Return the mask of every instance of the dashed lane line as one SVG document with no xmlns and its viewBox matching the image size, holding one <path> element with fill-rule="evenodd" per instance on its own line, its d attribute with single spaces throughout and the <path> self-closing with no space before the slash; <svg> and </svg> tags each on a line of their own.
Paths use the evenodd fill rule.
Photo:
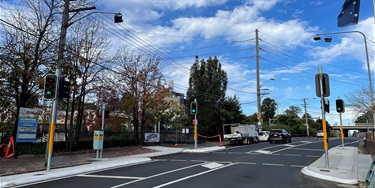
<svg viewBox="0 0 375 188">
<path fill-rule="evenodd" d="M 262 165 L 267 166 L 284 166 L 284 164 L 278 164 L 266 163 L 262 163 Z"/>
<path fill-rule="evenodd" d="M 140 180 L 145 179 L 145 177 L 141 177 L 125 176 L 116 176 L 100 175 L 95 175 L 85 174 L 76 175 L 79 177 L 85 177 L 100 178 L 105 178 L 120 179 L 131 179 Z"/>
<path fill-rule="evenodd" d="M 313 155 L 306 155 L 306 157 L 310 157 L 317 158 L 321 156 Z"/>
<path fill-rule="evenodd" d="M 301 157 L 303 155 L 297 154 L 283 154 L 286 156 L 292 156 Z"/>
<path fill-rule="evenodd" d="M 306 167 L 307 166 L 297 165 L 290 165 L 291 167 L 302 168 Z"/>
<path fill-rule="evenodd" d="M 243 154 L 243 152 L 228 152 L 228 154 Z"/>
<path fill-rule="evenodd" d="M 187 160 L 173 159 L 171 159 L 171 161 L 178 162 L 186 162 Z"/>
</svg>

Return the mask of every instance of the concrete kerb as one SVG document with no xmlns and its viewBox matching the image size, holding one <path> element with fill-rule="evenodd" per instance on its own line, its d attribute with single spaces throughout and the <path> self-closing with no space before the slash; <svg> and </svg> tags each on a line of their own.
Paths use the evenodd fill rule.
<svg viewBox="0 0 375 188">
<path fill-rule="evenodd" d="M 105 158 L 97 159 L 95 158 L 89 159 L 93 163 L 63 168 L 53 169 L 49 171 L 41 171 L 0 177 L 0 188 L 13 187 L 23 185 L 60 179 L 81 174 L 86 173 L 91 173 L 99 170 L 116 168 L 129 165 L 142 163 L 151 161 L 151 157 L 166 155 L 183 152 L 184 148 L 171 148 L 156 146 L 152 146 L 150 147 L 146 147 L 151 149 L 156 150 L 156 152 L 141 154 L 130 156 L 119 157 L 113 158 Z"/>
<path fill-rule="evenodd" d="M 70 167 L 65 168 L 53 169 L 49 171 L 41 171 L 16 175 L 1 177 L 0 187 L 2 188 L 11 187 L 30 184 L 32 183 L 45 182 L 53 180 L 60 179 L 80 174 L 98 171 L 98 170 L 109 169 L 116 167 L 124 166 L 132 164 L 141 163 L 147 162 L 152 160 L 149 158 L 122 158 L 117 158 L 105 160 L 99 160 L 95 161 L 91 164 L 88 164 Z"/>
<path fill-rule="evenodd" d="M 345 147 L 345 149 L 341 149 L 341 147 L 336 147 L 328 150 L 329 164 L 329 168 L 325 168 L 325 153 L 318 159 L 310 165 L 302 169 L 301 172 L 306 175 L 321 179 L 347 184 L 358 184 L 357 169 L 358 151 L 356 147 Z"/>
<path fill-rule="evenodd" d="M 142 163 L 151 161 L 151 157 L 161 156 L 166 155 L 185 152 L 197 152 L 201 153 L 206 152 L 210 152 L 225 149 L 225 147 L 214 147 L 200 148 L 196 150 L 187 149 L 181 148 L 173 148 L 158 146 L 150 146 L 145 148 L 156 150 L 156 152 L 154 152 L 129 156 L 113 158 L 105 158 L 99 159 L 93 158 L 89 160 L 93 162 L 91 164 L 87 164 L 76 166 L 56 169 L 52 169 L 50 172 L 45 171 L 41 171 L 29 173 L 8 176 L 0 177 L 0 187 L 3 188 L 12 187 L 50 181 L 64 178 L 86 173 L 90 173 L 105 169 L 109 169 L 116 168 L 129 165 Z"/>
</svg>

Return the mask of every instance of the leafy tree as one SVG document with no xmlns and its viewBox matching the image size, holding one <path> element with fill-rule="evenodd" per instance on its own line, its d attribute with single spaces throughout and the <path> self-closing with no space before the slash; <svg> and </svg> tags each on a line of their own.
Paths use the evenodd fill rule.
<svg viewBox="0 0 375 188">
<path fill-rule="evenodd" d="M 150 127 L 158 121 L 159 121 L 163 118 L 170 118 L 176 111 L 171 102 L 163 100 L 172 93 L 172 86 L 166 82 L 160 68 L 160 62 L 158 58 L 154 57 L 148 57 L 144 55 L 139 55 L 129 52 L 124 46 L 115 53 L 113 62 L 119 71 L 120 75 L 117 75 L 111 80 L 112 88 L 116 88 L 118 95 L 122 96 L 120 109 L 131 115 L 131 122 L 134 127 L 134 131 L 135 143 L 138 144 L 143 141 L 143 136 L 144 130 Z"/>
<path fill-rule="evenodd" d="M 225 124 L 235 123 L 248 124 L 249 119 L 244 115 L 241 109 L 240 103 L 238 99 L 235 95 L 234 97 L 226 97 L 224 101 L 222 102 L 221 107 L 221 121 Z"/>
<path fill-rule="evenodd" d="M 189 87 L 187 93 L 187 104 L 196 99 L 198 103 L 198 109 L 197 119 L 199 120 L 198 131 L 201 134 L 209 135 L 213 135 L 221 132 L 223 123 L 220 117 L 220 107 L 225 98 L 225 95 L 228 81 L 226 72 L 222 69 L 221 64 L 216 57 L 212 58 L 210 57 L 206 62 L 203 58 L 199 63 L 198 56 L 196 56 L 196 61 L 192 66 L 190 70 Z"/>
<path fill-rule="evenodd" d="M 291 105 L 293 106 L 289 106 L 289 108 L 285 110 L 285 112 L 288 116 L 292 116 L 296 118 L 297 118 L 299 113 L 301 113 L 301 108 L 297 106 Z"/>
<path fill-rule="evenodd" d="M 17 130 L 17 118 L 21 107 L 35 108 L 38 104 L 40 89 L 40 78 L 44 76 L 48 69 L 48 64 L 53 54 L 49 52 L 53 46 L 49 43 L 54 41 L 54 27 L 53 22 L 55 14 L 54 14 L 58 1 L 30 0 L 23 0 L 21 5 L 13 9 L 9 9 L 5 12 L 4 21 L 1 25 L 2 29 L 1 33 L 2 37 L 0 50 L 1 58 L 0 69 L 2 92 L 7 97 L 1 96 L 0 101 L 4 99 L 9 102 L 1 102 L 3 104 L 9 108 L 7 111 L 13 112 L 13 121 L 15 121 L 14 128 L 15 133 Z"/>
<path fill-rule="evenodd" d="M 271 119 L 275 116 L 277 107 L 276 101 L 270 98 L 267 98 L 263 100 L 261 107 L 261 111 L 263 115 L 263 120 L 268 123 L 265 124 L 268 124 L 269 120 L 270 119 Z"/>
</svg>

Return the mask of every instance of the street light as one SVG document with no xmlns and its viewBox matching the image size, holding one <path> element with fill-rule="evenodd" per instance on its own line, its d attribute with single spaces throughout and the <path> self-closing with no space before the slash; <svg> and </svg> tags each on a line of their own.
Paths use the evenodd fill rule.
<svg viewBox="0 0 375 188">
<path fill-rule="evenodd" d="M 261 95 L 265 95 L 267 93 L 262 93 L 262 94 L 260 93 L 261 89 L 261 87 L 267 83 L 268 82 L 272 80 L 273 82 L 275 79 L 276 78 L 272 78 L 268 80 L 262 84 L 260 86 L 259 82 L 257 85 L 259 85 L 257 88 L 257 109 L 258 113 L 257 116 L 258 122 L 258 126 L 261 126 L 262 124 L 263 118 L 262 120 L 261 109 Z"/>
<path fill-rule="evenodd" d="M 374 98 L 373 87 L 372 83 L 370 67 L 368 51 L 367 44 L 367 40 L 365 34 L 359 31 L 346 31 L 344 32 L 337 32 L 321 34 L 317 34 L 313 39 L 316 41 L 321 39 L 320 36 L 326 36 L 328 37 L 325 37 L 325 42 L 331 42 L 332 40 L 332 38 L 328 36 L 330 35 L 342 34 L 353 33 L 358 33 L 362 35 L 364 39 L 365 49 L 366 59 L 368 71 L 369 87 L 370 88 L 371 108 L 373 112 L 373 116 L 374 128 L 375 131 L 375 117 L 374 102 L 375 104 Z"/>
</svg>

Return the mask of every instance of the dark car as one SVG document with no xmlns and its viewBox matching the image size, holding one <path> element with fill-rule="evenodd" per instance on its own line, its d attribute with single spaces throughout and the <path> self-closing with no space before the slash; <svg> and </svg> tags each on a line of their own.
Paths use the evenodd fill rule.
<svg viewBox="0 0 375 188">
<path fill-rule="evenodd" d="M 290 134 L 284 129 L 274 129 L 270 131 L 268 140 L 270 143 L 277 142 L 281 141 L 285 143 L 290 142 L 291 142 L 292 139 L 291 134 Z"/>
</svg>

